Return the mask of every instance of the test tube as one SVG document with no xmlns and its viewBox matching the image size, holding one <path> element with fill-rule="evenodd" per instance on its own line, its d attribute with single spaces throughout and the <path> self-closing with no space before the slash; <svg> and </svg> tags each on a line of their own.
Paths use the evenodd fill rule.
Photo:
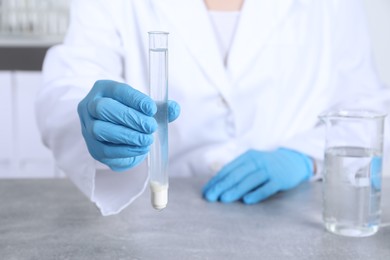
<svg viewBox="0 0 390 260">
<path fill-rule="evenodd" d="M 157 130 L 154 134 L 154 142 L 151 146 L 148 160 L 149 168 L 149 184 L 151 191 L 151 202 L 153 207 L 158 210 L 161 210 L 165 208 L 168 202 L 168 118 L 168 108 L 167 104 L 168 90 L 168 69 L 167 65 L 168 53 L 168 32 L 154 31 L 149 33 L 149 84 L 150 97 L 157 103 L 157 112 L 154 116 L 157 122 L 158 126 Z"/>
</svg>

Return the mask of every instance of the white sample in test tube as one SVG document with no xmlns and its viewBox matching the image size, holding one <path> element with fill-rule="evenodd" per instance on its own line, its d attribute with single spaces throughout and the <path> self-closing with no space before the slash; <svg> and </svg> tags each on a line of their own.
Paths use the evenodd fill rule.
<svg viewBox="0 0 390 260">
<path fill-rule="evenodd" d="M 154 142 L 151 147 L 148 160 L 151 195 L 151 202 L 153 207 L 158 210 L 162 210 L 167 206 L 168 200 L 168 114 L 168 108 L 167 104 L 168 96 L 168 69 L 167 65 L 168 51 L 168 32 L 153 31 L 155 32 L 149 32 L 149 84 L 150 97 L 157 103 L 157 113 L 155 114 L 155 118 L 158 124 L 158 128 L 154 135 Z"/>
</svg>

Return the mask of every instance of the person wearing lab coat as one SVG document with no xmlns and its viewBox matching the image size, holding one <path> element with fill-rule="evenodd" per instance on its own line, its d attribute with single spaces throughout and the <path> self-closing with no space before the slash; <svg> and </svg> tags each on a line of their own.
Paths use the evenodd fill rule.
<svg viewBox="0 0 390 260">
<path fill-rule="evenodd" d="M 153 118 L 157 106 L 148 96 L 148 31 L 169 31 L 169 109 L 169 176 L 213 176 L 200 193 L 209 201 L 257 203 L 280 191 L 291 189 L 321 173 L 324 149 L 324 126 L 319 123 L 318 115 L 335 106 L 345 106 L 385 109 L 388 94 L 379 81 L 372 63 L 366 24 L 361 1 L 353 0 L 330 1 L 326 0 L 232 1 L 234 7 L 222 8 L 213 5 L 216 1 L 153 0 L 149 1 L 124 0 L 120 1 L 78 0 L 72 3 L 70 27 L 63 44 L 49 49 L 44 64 L 44 86 L 38 96 L 36 104 L 38 122 L 44 142 L 53 152 L 58 165 L 86 196 L 97 205 L 103 215 L 117 214 L 136 199 L 146 188 L 148 176 L 145 159 L 157 126 Z"/>
</svg>

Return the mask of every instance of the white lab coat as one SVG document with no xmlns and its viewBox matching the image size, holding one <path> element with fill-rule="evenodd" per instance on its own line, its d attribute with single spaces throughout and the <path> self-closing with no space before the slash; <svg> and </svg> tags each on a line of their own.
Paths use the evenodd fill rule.
<svg viewBox="0 0 390 260">
<path fill-rule="evenodd" d="M 245 0 L 226 68 L 223 63 L 205 5 L 202 0 L 118 0 L 114 1 L 92 0 L 75 0 L 72 6 L 70 29 L 63 44 L 53 48 L 48 52 L 44 65 L 44 86 L 37 99 L 37 115 L 44 142 L 53 152 L 59 166 L 70 178 L 100 209 L 103 215 L 118 213 L 144 191 L 147 178 L 145 163 L 125 173 L 115 173 L 97 162 L 89 155 L 81 133 L 76 104 L 88 93 L 96 80 L 109 79 L 125 82 L 144 92 L 148 93 L 148 31 L 169 31 L 169 97 L 181 104 L 181 117 L 169 126 L 170 176 L 183 176 L 212 175 L 223 165 L 248 149 L 267 150 L 282 146 L 302 152 L 314 158 L 321 165 L 324 146 L 323 126 L 318 126 L 318 115 L 336 104 L 360 105 L 366 100 L 369 106 L 382 109 L 389 96 L 379 82 L 372 64 L 365 20 L 360 0 Z"/>
</svg>

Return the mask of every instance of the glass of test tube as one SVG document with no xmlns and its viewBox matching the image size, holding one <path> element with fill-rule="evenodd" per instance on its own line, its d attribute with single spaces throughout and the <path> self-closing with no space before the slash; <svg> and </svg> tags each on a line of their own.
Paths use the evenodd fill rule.
<svg viewBox="0 0 390 260">
<path fill-rule="evenodd" d="M 168 94 L 168 69 L 167 65 L 168 53 L 168 32 L 154 31 L 149 33 L 149 87 L 150 97 L 157 103 L 157 112 L 154 116 L 158 124 L 157 130 L 154 134 L 154 142 L 151 147 L 148 160 L 149 168 L 149 183 L 151 191 L 151 202 L 153 207 L 158 210 L 161 210 L 165 208 L 168 202 L 168 118 L 168 108 L 167 104 Z"/>
</svg>

